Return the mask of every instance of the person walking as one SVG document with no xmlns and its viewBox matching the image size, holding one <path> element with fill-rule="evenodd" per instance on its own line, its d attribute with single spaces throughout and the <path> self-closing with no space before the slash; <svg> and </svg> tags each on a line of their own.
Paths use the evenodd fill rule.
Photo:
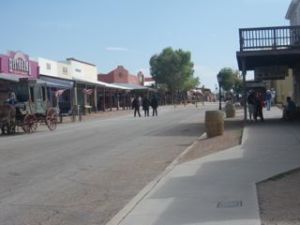
<svg viewBox="0 0 300 225">
<path fill-rule="evenodd" d="M 151 106 L 153 111 L 152 112 L 152 116 L 156 115 L 157 117 L 158 115 L 157 109 L 158 107 L 158 101 L 156 97 L 154 96 L 152 96 L 151 102 Z"/>
<path fill-rule="evenodd" d="M 255 102 L 255 93 L 254 91 L 250 91 L 250 92 L 247 99 L 248 106 L 249 116 L 250 121 L 252 121 L 254 118 Z"/>
<path fill-rule="evenodd" d="M 255 121 L 257 121 L 257 117 L 261 117 L 260 118 L 263 123 L 264 119 L 263 114 L 264 100 L 262 95 L 259 91 L 257 94 L 256 92 L 255 103 L 255 108 L 254 117 Z"/>
<path fill-rule="evenodd" d="M 145 96 L 142 101 L 142 106 L 144 111 L 144 115 L 145 117 L 149 117 L 149 112 L 150 102 L 146 96 Z"/>
<path fill-rule="evenodd" d="M 134 116 L 135 118 L 137 113 L 139 117 L 141 117 L 140 110 L 140 105 L 139 100 L 136 96 L 132 102 L 132 109 L 134 109 Z"/>
</svg>

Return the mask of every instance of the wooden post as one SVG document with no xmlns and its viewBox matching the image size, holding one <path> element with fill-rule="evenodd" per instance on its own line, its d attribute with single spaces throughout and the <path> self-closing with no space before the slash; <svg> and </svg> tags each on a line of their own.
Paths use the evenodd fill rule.
<svg viewBox="0 0 300 225">
<path fill-rule="evenodd" d="M 106 108 L 106 90 L 104 86 L 103 88 L 103 112 L 105 112 Z"/>
<path fill-rule="evenodd" d="M 97 86 L 95 86 L 94 91 L 94 111 L 97 112 L 98 110 L 97 105 L 98 101 L 97 96 Z"/>
<path fill-rule="evenodd" d="M 247 74 L 246 68 L 246 64 L 245 59 L 242 59 L 242 68 L 243 84 L 243 96 L 244 112 L 244 122 L 248 121 L 247 120 L 247 97 L 246 82 L 246 72 Z"/>
<path fill-rule="evenodd" d="M 112 106 L 113 108 L 112 103 L 113 105 L 113 101 L 112 97 L 113 99 L 112 92 L 110 89 L 109 93 L 110 93 L 109 97 L 110 105 L 110 111 L 112 111 Z"/>
</svg>

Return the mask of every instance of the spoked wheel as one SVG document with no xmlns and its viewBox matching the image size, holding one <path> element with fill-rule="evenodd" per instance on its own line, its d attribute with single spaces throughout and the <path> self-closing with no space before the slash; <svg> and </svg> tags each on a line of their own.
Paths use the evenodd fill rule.
<svg viewBox="0 0 300 225">
<path fill-rule="evenodd" d="M 24 118 L 23 125 L 22 124 L 22 129 L 23 129 L 25 133 L 31 133 L 35 131 L 36 131 L 38 125 L 36 116 L 31 114 L 27 114 Z"/>
<path fill-rule="evenodd" d="M 46 117 L 46 124 L 51 131 L 55 130 L 57 126 L 57 122 L 58 118 L 56 110 L 54 108 L 50 108 L 47 110 Z"/>
</svg>

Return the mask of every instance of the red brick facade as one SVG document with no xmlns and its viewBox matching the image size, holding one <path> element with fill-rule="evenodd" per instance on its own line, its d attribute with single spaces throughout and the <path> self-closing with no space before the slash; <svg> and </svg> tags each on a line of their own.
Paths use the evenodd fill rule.
<svg viewBox="0 0 300 225">
<path fill-rule="evenodd" d="M 118 66 L 118 67 L 109 73 L 107 74 L 98 74 L 98 80 L 101 81 L 108 83 L 126 83 L 138 85 L 143 85 L 143 80 L 142 78 L 139 82 L 139 76 L 144 75 L 140 74 L 137 76 L 129 74 L 128 70 L 127 70 L 122 66 Z"/>
</svg>

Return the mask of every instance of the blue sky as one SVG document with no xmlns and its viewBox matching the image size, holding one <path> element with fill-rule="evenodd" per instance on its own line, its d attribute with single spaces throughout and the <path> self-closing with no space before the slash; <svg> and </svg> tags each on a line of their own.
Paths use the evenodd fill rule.
<svg viewBox="0 0 300 225">
<path fill-rule="evenodd" d="M 96 64 L 99 72 L 106 73 L 112 70 L 118 65 L 124 65 L 133 75 L 141 70 L 149 76 L 149 60 L 152 55 L 159 53 L 166 47 L 179 48 L 192 52 L 192 60 L 195 65 L 195 76 L 200 77 L 200 82 L 210 88 L 214 89 L 216 85 L 216 75 L 221 68 L 230 67 L 237 69 L 235 54 L 239 47 L 238 38 L 238 28 L 251 27 L 288 25 L 285 15 L 291 0 L 175 0 L 56 0 L 12 0 L 8 1 L 1 1 L 0 14 L 1 24 L 0 47 L 0 53 L 5 53 L 9 50 L 20 50 L 28 54 L 32 57 L 41 57 L 56 60 L 63 60 L 69 57 L 74 57 L 84 61 Z"/>
</svg>

